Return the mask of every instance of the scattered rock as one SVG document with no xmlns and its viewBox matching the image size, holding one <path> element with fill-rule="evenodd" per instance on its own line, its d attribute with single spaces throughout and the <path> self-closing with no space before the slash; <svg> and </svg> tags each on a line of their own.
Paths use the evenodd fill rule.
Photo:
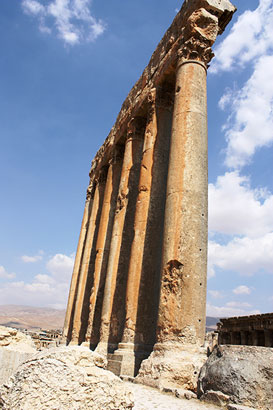
<svg viewBox="0 0 273 410">
<path fill-rule="evenodd" d="M 234 404 L 230 404 L 229 406 L 228 404 L 227 410 L 256 410 L 256 409 L 245 406 L 238 405 Z"/>
<path fill-rule="evenodd" d="M 198 383 L 198 396 L 205 400 L 212 397 L 212 391 L 217 392 L 221 392 L 230 397 L 230 403 L 254 407 L 258 409 L 269 410 L 273 410 L 273 349 L 265 347 L 226 345 L 222 345 L 220 354 L 216 347 L 201 370 Z"/>
<path fill-rule="evenodd" d="M 230 397 L 220 391 L 207 390 L 203 395 L 202 394 L 201 401 L 206 401 L 206 402 L 214 404 L 220 407 L 226 407 L 227 403 L 228 404 Z"/>
<path fill-rule="evenodd" d="M 121 380 L 110 372 L 104 369 L 106 365 L 104 358 L 84 347 L 75 346 L 71 347 L 61 347 L 36 354 L 33 358 L 20 366 L 18 370 L 0 390 L 0 397 L 4 404 L 0 405 L 3 410 L 78 410 L 96 410 L 100 409 L 107 410 L 121 410 L 133 408 L 133 395 Z"/>
<path fill-rule="evenodd" d="M 0 385 L 6 382 L 10 376 L 14 373 L 20 364 L 27 360 L 34 355 L 37 351 L 31 337 L 15 329 L 6 327 L 0 326 Z"/>
<path fill-rule="evenodd" d="M 135 380 L 136 383 L 144 384 L 149 386 L 158 388 L 161 390 L 167 391 L 168 389 L 172 391 L 178 388 L 197 392 L 197 386 L 198 376 L 201 368 L 207 359 L 206 353 L 206 349 L 189 345 L 173 344 L 173 346 L 168 346 L 168 351 L 158 345 L 157 344 L 148 359 L 143 361 L 138 374 Z"/>
</svg>

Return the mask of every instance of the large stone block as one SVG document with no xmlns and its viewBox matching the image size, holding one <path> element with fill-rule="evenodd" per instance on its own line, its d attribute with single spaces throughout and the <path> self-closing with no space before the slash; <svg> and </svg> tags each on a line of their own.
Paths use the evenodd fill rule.
<svg viewBox="0 0 273 410">
<path fill-rule="evenodd" d="M 96 410 L 101 409 L 106 410 L 115 409 L 124 410 L 133 408 L 133 395 L 118 377 L 104 369 L 106 365 L 104 358 L 84 347 L 75 346 L 52 349 L 37 354 L 31 359 L 19 367 L 17 372 L 11 377 L 7 383 L 0 388 L 0 408 L 7 410 L 67 410 Z"/>
<path fill-rule="evenodd" d="M 198 396 L 202 398 L 210 391 L 221 392 L 228 396 L 230 403 L 238 404 L 265 410 L 272 410 L 273 406 L 273 349 L 264 347 L 224 345 L 224 346 L 214 348 L 213 352 L 201 370 L 198 383 Z"/>
<path fill-rule="evenodd" d="M 27 360 L 34 355 L 37 351 L 35 347 L 33 342 L 30 337 L 16 330 L 16 329 L 0 326 L 0 385 L 6 382 L 11 375 L 15 372 L 20 364 Z"/>
</svg>

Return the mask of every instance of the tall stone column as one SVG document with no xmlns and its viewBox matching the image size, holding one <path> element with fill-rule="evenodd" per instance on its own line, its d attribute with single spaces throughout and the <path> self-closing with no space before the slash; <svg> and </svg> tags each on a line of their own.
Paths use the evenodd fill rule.
<svg viewBox="0 0 273 410">
<path fill-rule="evenodd" d="M 138 302 L 142 270 L 143 256 L 150 199 L 152 181 L 153 161 L 155 145 L 157 134 L 157 121 L 155 104 L 156 94 L 155 88 L 149 96 L 148 118 L 144 138 L 143 151 L 138 188 L 138 195 L 136 201 L 136 206 L 134 222 L 134 237 L 131 248 L 129 267 L 128 272 L 126 296 L 126 317 L 122 341 L 118 346 L 118 350 L 114 353 L 120 363 L 120 374 L 124 375 L 135 376 L 135 351 L 137 347 L 135 344 L 135 336 L 138 308 Z"/>
<path fill-rule="evenodd" d="M 108 258 L 109 249 L 107 245 L 107 238 L 109 230 L 112 227 L 113 223 L 114 214 L 117 197 L 119 182 L 122 161 L 120 157 L 114 153 L 109 165 L 105 189 L 98 234 L 96 245 L 96 256 L 94 268 L 93 281 L 93 286 L 91 291 L 90 300 L 88 324 L 87 330 L 86 332 L 84 345 L 90 346 L 90 342 L 94 323 L 94 318 L 97 301 L 98 292 L 101 281 L 105 279 L 105 272 L 104 272 Z"/>
<path fill-rule="evenodd" d="M 168 174 L 163 245 L 161 290 L 158 325 L 158 342 L 163 343 L 174 342 L 194 344 L 203 344 L 205 335 L 206 287 L 207 253 L 207 192 L 208 188 L 207 159 L 207 109 L 206 86 L 206 66 L 202 61 L 186 60 L 182 57 L 179 61 L 177 66 L 175 99 Z"/>
<path fill-rule="evenodd" d="M 143 142 L 143 118 L 133 118 L 128 126 L 128 132 L 126 142 L 120 181 L 118 197 L 114 223 L 113 227 L 110 250 L 104 291 L 104 296 L 102 310 L 100 336 L 100 341 L 96 350 L 101 353 L 107 353 L 110 328 L 110 323 L 117 277 L 122 237 L 126 213 L 128 203 L 128 199 L 130 194 L 129 189 L 129 180 L 131 171 L 136 162 L 138 162 L 142 152 Z"/>
<path fill-rule="evenodd" d="M 91 260 L 91 254 L 94 243 L 96 232 L 98 216 L 100 212 L 100 207 L 101 197 L 103 193 L 105 185 L 105 178 L 104 174 L 105 170 L 103 170 L 100 174 L 96 184 L 94 195 L 92 210 L 91 210 L 87 232 L 86 239 L 80 272 L 79 278 L 78 289 L 75 306 L 75 311 L 73 319 L 72 333 L 71 342 L 72 345 L 81 343 L 79 338 L 82 324 L 88 318 L 84 318 L 83 311 L 86 288 L 88 285 L 88 281 L 87 279 L 89 271 Z"/>
<path fill-rule="evenodd" d="M 62 339 L 62 343 L 66 343 L 69 336 L 70 325 L 74 312 L 73 306 L 75 305 L 75 300 L 77 292 L 77 283 L 78 283 L 81 264 L 82 258 L 88 223 L 89 216 L 92 209 L 94 193 L 95 186 L 94 185 L 94 181 L 90 178 L 90 183 L 87 192 L 85 205 L 80 234 L 76 254 L 72 276 L 71 280 L 69 296 L 64 324 Z"/>
</svg>

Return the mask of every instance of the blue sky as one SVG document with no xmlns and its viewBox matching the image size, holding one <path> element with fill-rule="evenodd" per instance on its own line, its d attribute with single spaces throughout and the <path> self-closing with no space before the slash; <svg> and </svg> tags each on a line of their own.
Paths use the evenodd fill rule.
<svg viewBox="0 0 273 410">
<path fill-rule="evenodd" d="M 91 160 L 111 129 L 122 103 L 147 64 L 151 55 L 183 2 L 176 0 L 103 1 L 93 0 L 0 0 L 0 41 L 1 45 L 0 66 L 0 115 L 1 139 L 0 162 L 1 179 L 0 248 L 0 304 L 14 303 L 38 306 L 65 307 L 80 227 Z M 209 219 L 208 314 L 214 316 L 240 315 L 273 311 L 273 147 L 273 8 L 271 0 L 236 0 L 238 10 L 224 35 L 219 37 L 214 47 L 216 55 L 208 72 L 209 170 Z"/>
</svg>

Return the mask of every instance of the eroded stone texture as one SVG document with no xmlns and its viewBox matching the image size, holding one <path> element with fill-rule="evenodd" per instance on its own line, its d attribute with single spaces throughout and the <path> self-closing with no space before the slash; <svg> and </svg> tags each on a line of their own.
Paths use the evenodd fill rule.
<svg viewBox="0 0 273 410">
<path fill-rule="evenodd" d="M 133 396 L 128 387 L 124 385 L 122 381 L 110 372 L 104 370 L 105 364 L 103 358 L 86 348 L 75 346 L 73 347 L 64 347 L 50 350 L 38 354 L 19 367 L 17 371 L 8 381 L 4 386 L 0 387 L 0 408 L 7 410 L 57 410 L 55 409 L 70 410 L 100 409 L 109 410 L 115 409 L 124 410 L 133 408 Z"/>
<path fill-rule="evenodd" d="M 223 32 L 235 9 L 228 0 L 193 0 L 185 2 L 153 54 L 139 81 L 134 86 L 123 104 L 115 124 L 105 142 L 93 160 L 90 175 L 93 197 L 85 213 L 71 286 L 64 333 L 68 343 L 79 344 L 84 341 L 90 347 L 108 356 L 108 367 L 118 374 L 134 376 L 142 360 L 155 348 L 145 365 L 145 383 L 149 374 L 169 383 L 193 386 L 200 360 L 199 348 L 204 341 L 205 322 L 207 243 L 207 127 L 206 71 L 213 54 L 211 48 L 218 34 Z M 112 163 L 117 147 L 121 148 L 121 174 L 114 181 L 112 177 Z M 185 357 L 187 351 L 195 352 L 198 364 L 193 368 Z M 170 374 L 174 363 L 177 371 Z M 181 374 L 187 374 L 185 381 Z"/>
<path fill-rule="evenodd" d="M 229 397 L 229 402 L 248 406 L 256 409 L 271 410 L 273 407 L 273 372 L 272 368 L 273 360 L 273 348 L 246 346 L 239 346 L 223 345 L 214 349 L 208 360 L 202 368 L 199 376 L 198 387 L 198 393 L 199 397 L 206 399 L 206 396 L 211 396 L 211 392 L 221 392 Z"/>
</svg>

